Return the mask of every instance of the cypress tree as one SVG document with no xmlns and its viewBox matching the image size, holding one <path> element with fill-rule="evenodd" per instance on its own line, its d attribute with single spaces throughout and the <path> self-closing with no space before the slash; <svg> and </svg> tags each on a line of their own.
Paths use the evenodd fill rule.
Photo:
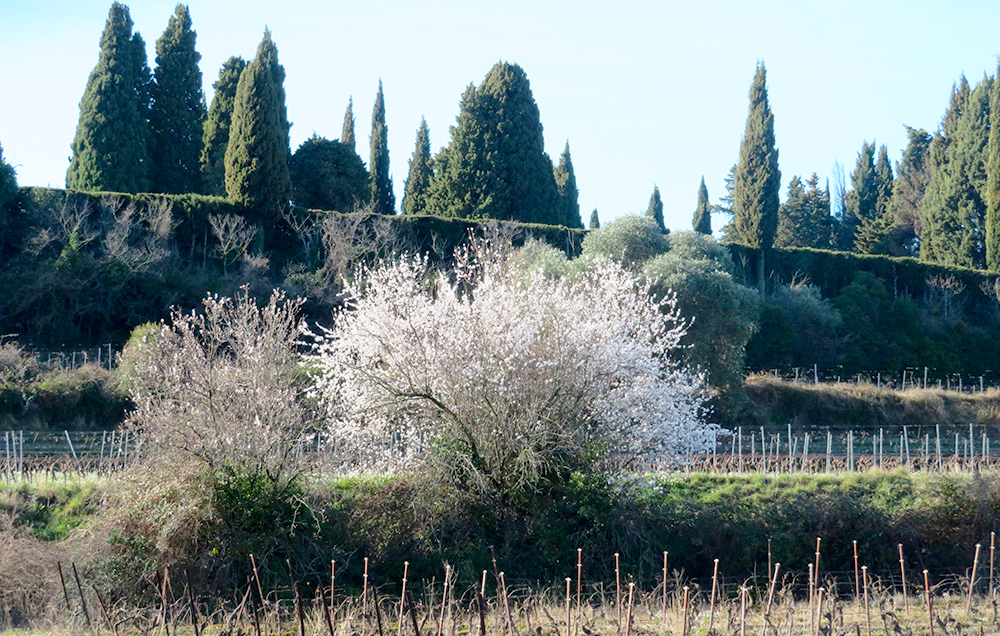
<svg viewBox="0 0 1000 636">
<path fill-rule="evenodd" d="M 778 165 L 778 150 L 775 144 L 773 115 L 768 104 L 765 67 L 762 62 L 757 65 L 755 74 L 749 93 L 749 109 L 740 150 L 740 158 L 734 175 L 733 194 L 734 227 L 743 243 L 758 250 L 758 288 L 763 293 L 765 279 L 764 264 L 765 252 L 772 247 L 778 223 L 780 176 Z"/>
<path fill-rule="evenodd" d="M 990 272 L 1000 272 L 1000 63 L 998 63 L 998 71 L 994 78 L 990 95 L 990 122 L 987 149 L 986 186 L 985 245 L 986 267 Z"/>
<path fill-rule="evenodd" d="M 435 158 L 435 174 L 429 194 L 433 209 L 447 216 L 500 219 L 551 224 L 558 223 L 558 196 L 551 159 L 544 153 L 544 143 L 538 107 L 534 100 L 526 73 L 518 65 L 500 62 L 492 68 L 478 87 L 470 85 L 463 94 L 456 123 L 452 128 L 450 144 Z"/>
<path fill-rule="evenodd" d="M 663 204 L 658 187 L 654 185 L 654 190 L 650 197 L 645 216 L 655 221 L 661 232 L 666 232 L 663 214 Z"/>
<path fill-rule="evenodd" d="M 921 208 L 921 260 L 977 268 L 986 268 L 986 246 L 987 152 L 990 116 L 990 101 L 993 79 L 986 78 L 964 99 L 961 115 L 949 122 L 950 111 L 946 117 L 940 133 L 931 144 L 932 174 Z M 941 147 L 947 149 L 941 155 Z"/>
<path fill-rule="evenodd" d="M 740 150 L 740 159 L 734 175 L 733 192 L 734 225 L 743 243 L 763 252 L 772 246 L 776 230 L 779 204 L 780 172 L 778 168 L 778 150 L 775 145 L 773 116 L 768 103 L 765 65 L 758 63 L 749 94 L 749 110 Z M 762 267 L 759 275 L 764 276 Z"/>
<path fill-rule="evenodd" d="M 890 240 L 892 236 L 894 224 L 889 208 L 894 180 L 886 146 L 882 144 L 879 151 L 878 160 L 874 163 L 872 175 L 874 194 L 873 214 L 866 216 L 861 216 L 854 243 L 855 250 L 860 253 L 873 254 L 888 254 L 890 250 Z"/>
<path fill-rule="evenodd" d="M 232 201 L 245 207 L 250 211 L 260 231 L 269 231 L 288 204 L 290 193 L 290 180 L 288 167 L 287 130 L 283 124 L 278 92 L 274 84 L 273 73 L 259 54 L 244 70 L 240 77 L 235 98 L 228 145 L 225 157 L 226 174 L 225 179 L 227 195 Z"/>
<path fill-rule="evenodd" d="M 6 209 L 7 204 L 17 196 L 18 188 L 15 169 L 8 163 L 4 159 L 2 146 L 0 146 L 0 256 L 4 251 L 6 240 L 7 230 L 10 224 L 11 215 Z"/>
<path fill-rule="evenodd" d="M 149 164 L 148 143 L 149 93 L 150 73 L 146 59 L 145 45 L 140 35 L 132 33 L 133 25 L 128 8 L 118 2 L 113 2 L 101 39 L 99 61 L 89 77 L 80 105 L 80 118 L 71 147 L 72 155 L 66 179 L 67 187 L 80 190 L 99 190 L 123 192 L 139 192 L 147 190 Z"/>
<path fill-rule="evenodd" d="M 558 164 L 553 171 L 557 189 L 559 206 L 558 219 L 560 224 L 573 228 L 582 228 L 583 224 L 579 209 L 578 192 L 573 165 L 571 160 L 569 144 L 567 140 Z"/>
<path fill-rule="evenodd" d="M 918 231 L 920 227 L 920 210 L 929 180 L 929 149 L 931 142 L 931 135 L 925 130 L 905 126 L 908 137 L 908 142 L 898 167 L 898 173 L 893 185 L 893 192 L 889 207 L 894 227 L 889 252 L 895 255 L 917 256 L 919 245 Z"/>
<path fill-rule="evenodd" d="M 712 208 L 709 202 L 709 196 L 703 175 L 702 177 L 698 191 L 697 203 L 692 222 L 694 231 L 703 234 L 708 235 L 712 235 L 711 222 L 711 214 Z"/>
<path fill-rule="evenodd" d="M 342 128 L 342 132 L 340 141 L 345 144 L 356 150 L 355 129 L 355 118 L 353 112 L 353 98 L 349 96 L 349 103 L 345 112 Z"/>
<path fill-rule="evenodd" d="M 600 229 L 600 224 L 598 210 L 595 208 L 592 212 L 590 218 L 589 229 Z"/>
<path fill-rule="evenodd" d="M 395 199 L 389 167 L 389 158 L 383 89 L 381 79 L 373 108 L 370 141 L 370 155 L 369 170 L 371 182 L 371 193 L 372 211 L 379 214 L 390 215 L 395 214 Z"/>
<path fill-rule="evenodd" d="M 404 187 L 404 195 L 401 205 L 401 214 L 425 214 L 427 210 L 427 192 L 433 173 L 433 169 L 428 126 L 423 116 L 417 132 L 414 152 L 409 162 L 409 171 Z"/>
<path fill-rule="evenodd" d="M 214 95 L 204 127 L 203 136 L 203 145 L 200 158 L 202 177 L 202 191 L 206 194 L 218 196 L 226 196 L 225 178 L 225 156 L 229 140 L 229 134 L 235 98 L 240 76 L 248 63 L 241 57 L 235 56 L 228 59 L 221 68 L 218 79 L 213 83 Z"/>
<path fill-rule="evenodd" d="M 284 88 L 285 70 L 278 60 L 278 50 L 271 36 L 269 29 L 265 28 L 264 36 L 256 51 L 256 57 L 271 75 L 275 89 L 278 108 L 278 115 L 281 127 L 284 132 L 284 146 L 286 153 L 286 160 L 291 154 L 289 133 L 291 125 L 287 117 L 286 96 Z"/>
<path fill-rule="evenodd" d="M 155 192 L 174 193 L 196 192 L 200 190 L 200 162 L 204 122 L 206 117 L 205 100 L 202 87 L 202 75 L 198 64 L 201 56 L 195 49 L 196 36 L 187 6 L 178 3 L 163 34 L 156 42 L 156 66 L 152 88 L 152 107 L 150 113 L 151 190 Z"/>
<path fill-rule="evenodd" d="M 864 222 L 871 223 L 877 217 L 876 207 L 878 196 L 874 158 L 875 144 L 864 141 L 857 158 L 856 165 L 850 176 L 852 189 L 845 194 L 845 210 L 841 225 L 841 248 L 858 251 L 862 248 L 857 243 L 860 228 Z"/>
</svg>

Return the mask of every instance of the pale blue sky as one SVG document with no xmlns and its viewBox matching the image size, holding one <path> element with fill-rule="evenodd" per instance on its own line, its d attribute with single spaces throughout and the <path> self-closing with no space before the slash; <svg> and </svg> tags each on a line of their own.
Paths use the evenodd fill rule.
<svg viewBox="0 0 1000 636">
<path fill-rule="evenodd" d="M 519 0 L 485 2 L 448 0 L 340 2 L 190 0 L 208 99 L 222 62 L 232 55 L 253 56 L 265 26 L 270 27 L 286 72 L 286 92 L 293 150 L 313 133 L 338 138 L 348 96 L 354 96 L 359 154 L 367 161 L 371 109 L 379 78 L 384 82 L 392 175 L 399 202 L 421 115 L 427 118 L 434 150 L 447 143 L 464 86 L 480 80 L 498 59 L 517 63 L 526 70 L 541 112 L 548 154 L 556 160 L 568 138 L 578 181 L 583 218 L 598 207 L 603 223 L 624 213 L 643 211 L 655 183 L 662 190 L 668 227 L 689 230 L 700 177 L 704 174 L 712 202 L 722 194 L 724 177 L 737 158 L 747 107 L 747 93 L 757 59 L 765 62 L 784 187 L 794 174 L 830 176 L 835 160 L 851 171 L 863 139 L 888 144 L 891 159 L 898 160 L 906 140 L 903 124 L 935 130 L 947 104 L 951 85 L 964 72 L 973 84 L 995 68 L 999 45 L 1000 3 L 984 1 L 790 1 L 614 2 Z M 96 59 L 110 0 L 0 0 L 0 142 L 22 185 L 63 186 L 81 96 Z M 154 65 L 153 48 L 176 4 L 173 0 L 143 0 L 127 3 Z"/>
</svg>

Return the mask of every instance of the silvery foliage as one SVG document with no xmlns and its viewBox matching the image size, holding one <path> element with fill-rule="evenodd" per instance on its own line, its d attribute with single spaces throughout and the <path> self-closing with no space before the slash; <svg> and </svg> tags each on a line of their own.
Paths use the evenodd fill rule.
<svg viewBox="0 0 1000 636">
<path fill-rule="evenodd" d="M 228 469 L 264 475 L 277 487 L 288 484 L 298 475 L 297 446 L 316 422 L 303 400 L 306 387 L 297 346 L 305 325 L 298 316 L 302 300 L 289 301 L 277 290 L 263 308 L 244 290 L 234 298 L 210 296 L 203 301 L 203 310 L 186 313 L 174 309 L 170 321 L 126 347 L 131 395 L 136 405 L 128 424 L 141 431 L 145 455 L 158 460 L 193 461 L 209 470 Z"/>
<path fill-rule="evenodd" d="M 589 449 L 602 448 L 607 458 L 660 465 L 712 447 L 718 428 L 699 419 L 707 395 L 702 378 L 675 364 L 666 354 L 677 347 L 686 327 L 675 309 L 675 298 L 652 299 L 648 286 L 618 265 L 602 259 L 571 279 L 554 279 L 537 270 L 526 273 L 511 260 L 511 250 L 484 240 L 459 253 L 454 271 L 443 274 L 433 271 L 424 258 L 405 258 L 364 271 L 346 284 L 347 301 L 331 328 L 318 335 L 313 363 L 318 374 L 313 387 L 329 415 L 329 430 L 340 449 L 362 469 L 398 469 L 429 460 L 484 491 L 530 487 L 585 456 Z"/>
</svg>

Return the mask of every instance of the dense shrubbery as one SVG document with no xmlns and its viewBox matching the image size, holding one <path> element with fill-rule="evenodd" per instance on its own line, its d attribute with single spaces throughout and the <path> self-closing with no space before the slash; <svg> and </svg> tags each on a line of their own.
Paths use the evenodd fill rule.
<svg viewBox="0 0 1000 636">
<path fill-rule="evenodd" d="M 766 568 L 768 539 L 774 560 L 787 572 L 803 574 L 814 557 L 816 536 L 822 538 L 822 567 L 825 572 L 853 572 L 852 541 L 857 541 L 862 563 L 876 574 L 898 569 L 897 543 L 903 544 L 909 570 L 929 569 L 934 580 L 969 567 L 975 543 L 985 541 L 1000 519 L 1000 482 L 996 475 L 930 475 L 874 472 L 819 476 L 725 476 L 691 475 L 622 481 L 598 475 L 579 475 L 543 492 L 527 506 L 491 507 L 464 489 L 423 483 L 418 475 L 383 478 L 343 478 L 307 484 L 294 498 L 275 502 L 262 498 L 252 482 L 220 484 L 212 492 L 186 480 L 162 480 L 162 474 L 135 475 L 127 490 L 107 494 L 109 506 L 88 527 L 88 535 L 111 544 L 89 555 L 87 573 L 101 576 L 100 589 L 134 599 L 154 591 L 135 584 L 165 565 L 190 567 L 202 594 L 219 594 L 244 584 L 249 552 L 255 553 L 266 586 L 287 585 L 286 558 L 290 559 L 295 577 L 321 584 L 329 578 L 329 558 L 337 559 L 338 586 L 354 591 L 360 587 L 364 556 L 373 564 L 370 582 L 388 594 L 397 593 L 404 560 L 409 562 L 411 584 L 439 577 L 445 561 L 454 567 L 460 586 L 471 585 L 484 569 L 492 570 L 491 556 L 511 580 L 548 585 L 575 573 L 576 549 L 583 549 L 585 578 L 590 581 L 613 581 L 615 552 L 628 573 L 650 588 L 659 578 L 663 551 L 669 551 L 671 568 L 705 582 L 717 557 L 724 577 L 742 580 Z M 122 501 L 124 493 L 149 492 L 134 503 Z M 61 512 L 74 497 L 62 494 L 58 508 Z M 40 536 L 48 536 L 45 522 L 35 527 Z M 30 525 L 36 517 L 26 516 L 19 521 Z M 80 519 L 66 510 L 58 515 Z"/>
</svg>

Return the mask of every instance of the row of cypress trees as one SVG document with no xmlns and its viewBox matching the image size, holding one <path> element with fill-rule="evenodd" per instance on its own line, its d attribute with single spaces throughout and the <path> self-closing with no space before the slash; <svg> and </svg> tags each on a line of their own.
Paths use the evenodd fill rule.
<svg viewBox="0 0 1000 636">
<path fill-rule="evenodd" d="M 102 34 L 100 56 L 81 101 L 80 116 L 67 175 L 67 187 L 81 190 L 178 193 L 195 192 L 227 197 L 260 217 L 253 220 L 267 227 L 292 199 L 307 206 L 336 206 L 340 209 L 367 203 L 375 213 L 394 214 L 396 205 L 390 173 L 384 95 L 380 80 L 373 110 L 369 165 L 364 175 L 358 172 L 355 146 L 353 100 L 348 105 L 339 142 L 313 137 L 292 158 L 284 90 L 285 73 L 268 30 L 251 62 L 233 56 L 222 65 L 210 110 L 206 109 L 195 34 L 187 6 L 178 5 L 156 47 L 156 69 L 150 73 L 141 36 L 135 32 L 127 6 L 115 1 Z M 427 123 L 422 120 L 406 183 L 403 213 L 515 220 L 582 227 L 576 181 L 568 144 L 555 167 L 545 154 L 540 119 L 525 72 L 515 64 L 497 63 L 478 87 L 468 86 L 450 143 L 432 158 Z M 308 177 L 324 171 L 327 178 L 315 186 Z M 358 179 L 367 181 L 368 192 L 358 192 Z M 302 177 L 294 189 L 292 175 Z"/>
</svg>

